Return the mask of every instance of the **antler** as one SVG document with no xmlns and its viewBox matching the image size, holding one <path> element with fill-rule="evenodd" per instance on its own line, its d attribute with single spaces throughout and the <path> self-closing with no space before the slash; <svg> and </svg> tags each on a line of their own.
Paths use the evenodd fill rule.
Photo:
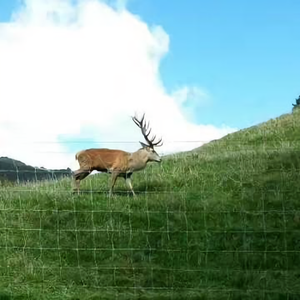
<svg viewBox="0 0 300 300">
<path fill-rule="evenodd" d="M 162 138 L 156 142 L 154 142 L 156 135 L 150 139 L 149 140 L 149 135 L 151 132 L 151 127 L 149 130 L 149 121 L 147 124 L 145 120 L 145 115 L 144 113 L 140 121 L 136 116 L 134 117 L 132 117 L 132 119 L 136 125 L 140 128 L 143 135 L 149 147 L 154 148 L 154 146 L 158 147 L 163 145 L 162 140 Z"/>
</svg>

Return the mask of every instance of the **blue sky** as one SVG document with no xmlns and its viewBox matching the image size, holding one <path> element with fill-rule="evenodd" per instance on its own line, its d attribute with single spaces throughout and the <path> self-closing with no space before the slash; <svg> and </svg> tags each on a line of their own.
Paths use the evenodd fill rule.
<svg viewBox="0 0 300 300">
<path fill-rule="evenodd" d="M 25 2 L 20 0 L 0 1 L 0 72 L 1 92 L 0 128 L 1 144 L 0 155 L 12 157 L 33 165 L 63 167 L 68 159 L 73 160 L 75 151 L 90 147 L 106 147 L 134 151 L 139 145 L 140 133 L 129 118 L 136 112 L 145 112 L 154 128 L 153 132 L 164 139 L 164 146 L 158 150 L 165 153 L 189 150 L 230 133 L 290 112 L 295 99 L 300 95 L 300 0 L 253 0 L 249 1 L 225 0 L 126 0 L 89 1 L 82 0 L 81 5 L 75 5 L 77 0 L 26 0 L 27 6 L 11 21 L 11 15 Z M 106 5 L 127 2 L 126 11 L 113 10 Z M 22 137 L 25 141 L 21 151 L 13 144 Z M 40 127 L 35 126 L 40 119 Z M 162 30 L 154 26 L 161 26 Z"/>
<path fill-rule="evenodd" d="M 204 0 L 200 1 L 190 0 L 178 1 L 158 0 L 129 1 L 129 10 L 137 14 L 149 24 L 160 24 L 170 36 L 170 51 L 161 63 L 161 75 L 166 87 L 172 89 L 185 83 L 194 84 L 203 88 L 209 92 L 211 97 L 211 105 L 204 105 L 198 115 L 198 121 L 202 123 L 211 123 L 217 125 L 224 123 L 231 126 L 242 128 L 254 123 L 260 122 L 290 111 L 295 98 L 300 94 L 300 1 L 296 0 L 253 0 L 249 1 L 223 0 Z"/>
<path fill-rule="evenodd" d="M 160 65 L 161 78 L 166 88 L 170 91 L 187 84 L 201 87 L 209 93 L 210 97 L 209 102 L 199 106 L 197 114 L 197 122 L 204 124 L 212 124 L 218 126 L 225 124 L 232 127 L 243 128 L 290 111 L 295 98 L 300 94 L 300 1 L 296 0 L 253 0 L 249 1 L 223 0 L 204 0 L 200 1 L 190 0 L 179 1 L 161 0 L 131 0 L 127 3 L 129 11 L 137 15 L 149 25 L 161 25 L 170 37 L 170 49 Z M 12 12 L 22 1 L 16 0 L 0 2 L 0 21 L 8 20 Z"/>
<path fill-rule="evenodd" d="M 0 22 L 7 21 L 10 19 L 11 13 L 12 13 L 14 9 L 16 9 L 21 2 L 18 0 L 11 0 L 7 1 L 1 1 L 0 4 Z"/>
</svg>

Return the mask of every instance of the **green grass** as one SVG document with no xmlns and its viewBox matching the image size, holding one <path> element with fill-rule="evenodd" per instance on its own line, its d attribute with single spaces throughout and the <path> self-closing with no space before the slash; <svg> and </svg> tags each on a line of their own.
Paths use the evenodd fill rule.
<svg viewBox="0 0 300 300">
<path fill-rule="evenodd" d="M 81 299 L 219 299 L 300 299 L 300 293 L 300 138 L 300 111 L 291 115 L 286 115 L 255 127 L 232 134 L 218 141 L 207 144 L 199 149 L 165 158 L 161 165 L 152 164 L 143 172 L 133 174 L 133 186 L 138 195 L 136 200 L 127 193 L 125 184 L 120 179 L 116 185 L 117 194 L 111 199 L 107 198 L 108 175 L 91 176 L 82 182 L 83 193 L 79 196 L 71 194 L 71 183 L 69 179 L 0 188 L 0 299 Z"/>
</svg>

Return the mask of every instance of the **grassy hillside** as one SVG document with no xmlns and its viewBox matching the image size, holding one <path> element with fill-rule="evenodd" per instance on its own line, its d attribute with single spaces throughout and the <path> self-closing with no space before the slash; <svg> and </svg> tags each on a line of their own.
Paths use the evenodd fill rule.
<svg viewBox="0 0 300 300">
<path fill-rule="evenodd" d="M 91 176 L 82 183 L 84 192 L 79 196 L 70 193 L 70 179 L 48 183 L 32 184 L 0 189 L 0 198 L 0 299 L 219 299 L 300 299 L 300 293 L 300 177 L 299 173 L 300 165 L 300 110 L 291 115 L 286 115 L 258 126 L 229 135 L 221 140 L 206 145 L 196 150 L 167 158 L 160 166 L 153 164 L 144 171 L 133 175 L 134 189 L 139 192 L 136 200 L 130 196 L 121 180 L 117 184 L 117 194 L 111 199 L 106 197 L 108 175 Z"/>
</svg>

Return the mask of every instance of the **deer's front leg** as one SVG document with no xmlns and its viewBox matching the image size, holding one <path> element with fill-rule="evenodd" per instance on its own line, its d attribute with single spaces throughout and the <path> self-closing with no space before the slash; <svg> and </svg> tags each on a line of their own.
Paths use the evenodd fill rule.
<svg viewBox="0 0 300 300">
<path fill-rule="evenodd" d="M 128 175 L 127 173 L 125 178 L 127 186 L 128 186 L 132 193 L 135 198 L 136 196 L 136 195 L 134 191 L 132 186 L 131 177 L 132 173 L 129 173 Z"/>
</svg>

